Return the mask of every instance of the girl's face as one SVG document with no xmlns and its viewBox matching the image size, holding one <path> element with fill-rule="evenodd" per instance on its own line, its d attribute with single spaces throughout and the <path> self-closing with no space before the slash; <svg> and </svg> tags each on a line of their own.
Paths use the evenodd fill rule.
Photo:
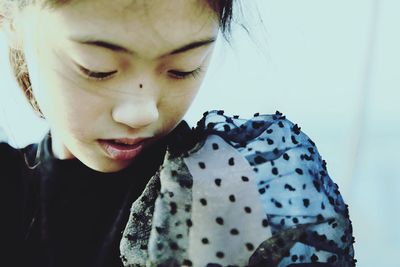
<svg viewBox="0 0 400 267">
<path fill-rule="evenodd" d="M 54 10 L 43 10 L 35 6 L 28 7 L 20 15 L 21 21 L 16 28 L 21 28 L 24 51 L 34 94 L 43 113 L 50 125 L 54 154 L 61 159 L 71 159 L 76 157 L 91 168 L 103 172 L 115 172 L 128 166 L 141 150 L 140 148 L 126 153 L 109 151 L 98 141 L 107 139 L 130 138 L 152 138 L 144 141 L 142 149 L 169 133 L 182 119 L 198 91 L 211 56 L 218 31 L 218 19 L 215 12 L 207 5 L 206 1 L 192 0 L 87 0 L 73 2 Z M 92 78 L 85 76 L 92 71 Z"/>
</svg>

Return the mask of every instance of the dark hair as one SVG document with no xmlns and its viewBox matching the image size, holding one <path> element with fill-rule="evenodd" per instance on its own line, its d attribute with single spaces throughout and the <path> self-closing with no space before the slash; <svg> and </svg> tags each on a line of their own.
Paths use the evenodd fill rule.
<svg viewBox="0 0 400 267">
<path fill-rule="evenodd" d="M 39 117 L 44 118 L 44 117 L 33 95 L 27 67 L 23 51 L 15 48 L 9 48 L 9 58 L 10 64 L 17 82 L 33 109 L 38 115 Z M 225 40 L 229 42 L 231 34 L 231 28 L 233 13 L 233 5 L 235 0 L 206 0 L 206 3 L 218 14 L 220 28 Z M 56 9 L 77 0 L 21 0 L 17 1 L 13 0 L 2 0 L 2 13 L 8 14 L 12 12 L 12 10 L 16 8 L 20 11 L 30 5 L 39 3 L 42 8 L 52 9 Z"/>
</svg>

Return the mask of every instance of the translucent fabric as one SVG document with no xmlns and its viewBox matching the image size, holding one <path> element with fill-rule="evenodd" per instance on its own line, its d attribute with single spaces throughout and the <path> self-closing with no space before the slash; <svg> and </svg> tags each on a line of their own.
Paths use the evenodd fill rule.
<svg viewBox="0 0 400 267">
<path fill-rule="evenodd" d="M 298 126 L 290 121 L 278 111 L 274 114 L 254 114 L 253 118 L 247 119 L 224 115 L 223 111 L 212 110 L 206 112 L 195 128 L 169 145 L 163 163 L 156 174 L 151 178 L 142 194 L 134 203 L 120 244 L 121 258 L 125 266 L 306 266 L 338 266 L 343 267 L 355 265 L 353 246 L 354 240 L 347 207 L 338 191 L 338 187 L 330 178 L 324 161 L 319 154 L 315 144 Z"/>
</svg>

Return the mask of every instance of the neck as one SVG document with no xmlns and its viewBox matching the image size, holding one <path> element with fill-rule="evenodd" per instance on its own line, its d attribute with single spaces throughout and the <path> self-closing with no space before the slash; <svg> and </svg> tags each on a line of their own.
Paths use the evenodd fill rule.
<svg viewBox="0 0 400 267">
<path fill-rule="evenodd" d="M 55 158 L 62 160 L 72 159 L 75 158 L 72 154 L 66 147 L 58 136 L 52 132 L 51 133 L 51 152 Z"/>
</svg>

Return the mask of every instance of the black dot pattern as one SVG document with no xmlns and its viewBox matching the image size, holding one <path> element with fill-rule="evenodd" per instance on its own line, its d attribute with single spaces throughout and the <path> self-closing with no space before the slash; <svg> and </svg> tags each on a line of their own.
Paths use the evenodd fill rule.
<svg viewBox="0 0 400 267">
<path fill-rule="evenodd" d="M 355 266 L 352 231 L 347 205 L 343 201 L 337 186 L 328 175 L 327 164 L 321 157 L 314 142 L 302 132 L 300 127 L 290 121 L 280 112 L 268 115 L 257 113 L 251 119 L 245 120 L 237 116 L 229 117 L 221 110 L 206 111 L 194 131 L 200 139 L 197 147 L 189 153 L 183 153 L 185 157 L 166 157 L 160 172 L 161 191 L 143 202 L 136 201 L 136 210 L 132 209 L 129 221 L 121 242 L 121 257 L 125 265 L 140 266 L 149 258 L 152 264 L 157 265 L 170 264 L 190 266 L 245 266 L 256 263 L 260 266 L 288 266 L 292 264 L 307 264 L 328 263 L 334 266 Z M 260 252 L 280 255 L 275 262 L 255 262 Z M 138 236 L 147 225 L 151 225 L 151 235 L 146 238 Z M 150 207 L 146 214 L 144 207 Z"/>
<path fill-rule="evenodd" d="M 217 136 L 210 136 L 196 155 L 196 158 L 186 157 L 185 160 L 194 178 L 193 197 L 199 201 L 194 202 L 192 217 L 193 225 L 190 229 L 194 244 L 191 251 L 200 259 L 191 259 L 195 266 L 207 266 L 211 263 L 223 266 L 245 266 L 256 244 L 259 244 L 271 235 L 270 227 L 259 197 L 255 182 L 255 176 L 246 159 L 234 148 L 223 139 Z M 252 250 L 247 249 L 246 242 L 254 245 Z M 205 168 L 199 168 L 198 162 L 204 162 Z M 203 155 L 208 155 L 206 160 Z M 214 149 L 218 145 L 218 150 Z M 262 127 L 261 124 L 256 126 Z M 230 247 L 233 249 L 225 249 Z M 258 202 L 258 205 L 253 205 Z"/>
</svg>

